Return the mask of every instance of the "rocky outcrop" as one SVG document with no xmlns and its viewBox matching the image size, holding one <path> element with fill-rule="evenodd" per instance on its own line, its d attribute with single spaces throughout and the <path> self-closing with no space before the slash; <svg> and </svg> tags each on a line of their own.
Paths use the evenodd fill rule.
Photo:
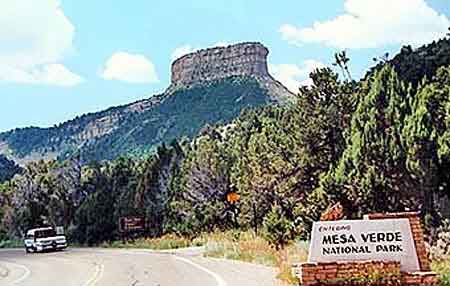
<svg viewBox="0 0 450 286">
<path fill-rule="evenodd" d="M 255 78 L 267 89 L 272 97 L 279 99 L 285 97 L 291 97 L 292 93 L 287 90 L 282 84 L 277 81 L 269 74 L 267 66 L 267 58 L 269 51 L 265 46 L 260 43 L 254 42 L 246 42 L 223 47 L 216 47 L 202 50 L 182 56 L 173 62 L 171 73 L 171 84 L 167 91 L 169 93 L 179 88 L 188 88 L 193 85 L 223 79 L 234 76 L 247 76 Z"/>
<path fill-rule="evenodd" d="M 232 76 L 253 76 L 268 77 L 267 62 L 268 49 L 259 43 L 242 43 L 224 47 L 218 47 L 201 50 L 197 52 L 188 54 L 180 58 L 173 62 L 172 66 L 171 83 L 176 86 L 180 85 L 187 86 L 201 82 L 226 78 Z"/>
</svg>

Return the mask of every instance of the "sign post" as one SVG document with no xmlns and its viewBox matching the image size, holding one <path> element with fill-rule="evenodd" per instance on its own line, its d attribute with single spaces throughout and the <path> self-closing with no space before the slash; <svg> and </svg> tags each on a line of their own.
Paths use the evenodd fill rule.
<svg viewBox="0 0 450 286">
<path fill-rule="evenodd" d="M 238 223 L 237 218 L 238 214 L 238 210 L 235 204 L 240 200 L 240 195 L 235 192 L 236 191 L 231 191 L 233 192 L 229 192 L 226 197 L 227 201 L 231 204 L 232 214 L 233 212 L 234 223 L 236 228 L 238 227 Z"/>
</svg>

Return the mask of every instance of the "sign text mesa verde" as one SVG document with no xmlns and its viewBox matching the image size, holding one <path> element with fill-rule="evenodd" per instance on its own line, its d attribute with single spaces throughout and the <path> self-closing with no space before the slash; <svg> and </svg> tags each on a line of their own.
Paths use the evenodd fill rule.
<svg viewBox="0 0 450 286">
<path fill-rule="evenodd" d="M 309 257 L 309 262 L 326 262 L 349 261 L 368 260 L 391 261 L 400 261 L 402 271 L 418 271 L 420 268 L 410 226 L 408 219 L 387 219 L 385 220 L 345 220 L 337 221 L 315 222 L 313 226 L 312 239 Z"/>
</svg>

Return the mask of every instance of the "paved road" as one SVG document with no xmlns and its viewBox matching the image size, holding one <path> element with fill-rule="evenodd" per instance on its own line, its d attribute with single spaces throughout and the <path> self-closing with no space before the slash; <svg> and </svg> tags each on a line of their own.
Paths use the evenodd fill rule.
<svg viewBox="0 0 450 286">
<path fill-rule="evenodd" d="M 244 263 L 213 259 L 208 259 L 197 255 L 196 251 L 171 253 L 167 252 L 153 252 L 141 250 L 96 249 L 86 248 L 84 249 L 68 249 L 62 252 L 27 254 L 22 250 L 0 250 L 0 286 L 7 286 L 145 286 L 210 286 L 276 286 L 275 270 L 271 268 Z"/>
</svg>

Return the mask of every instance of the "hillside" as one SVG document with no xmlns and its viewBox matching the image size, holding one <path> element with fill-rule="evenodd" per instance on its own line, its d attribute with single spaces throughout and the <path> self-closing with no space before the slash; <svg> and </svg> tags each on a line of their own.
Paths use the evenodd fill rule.
<svg viewBox="0 0 450 286">
<path fill-rule="evenodd" d="M 230 46 L 203 50 L 183 56 L 172 63 L 171 83 L 165 92 L 137 102 L 122 106 L 114 107 L 95 113 L 86 114 L 50 128 L 31 127 L 0 133 L 0 154 L 4 154 L 21 164 L 40 159 L 63 158 L 79 152 L 83 161 L 113 159 L 123 154 L 140 154 L 151 151 L 160 144 L 183 136 L 192 137 L 206 124 L 226 123 L 236 117 L 244 108 L 255 107 L 275 102 L 283 102 L 292 95 L 282 84 L 273 79 L 267 70 L 267 57 L 269 50 L 259 43 L 244 43 Z M 435 74 L 438 67 L 450 65 L 450 39 L 442 39 L 413 50 L 410 46 L 403 47 L 399 53 L 389 60 L 401 79 L 417 86 L 424 77 L 429 79 Z M 382 62 L 367 73 L 366 78 L 382 67 Z"/>
<path fill-rule="evenodd" d="M 116 107 L 97 113 L 88 114 L 51 128 L 39 128 L 33 127 L 15 130 L 0 134 L 0 151 L 7 154 L 12 158 L 21 163 L 42 158 L 64 158 L 76 152 L 80 154 L 83 161 L 113 159 L 123 154 L 148 152 L 160 144 L 184 136 L 190 137 L 194 135 L 206 124 L 226 123 L 239 115 L 243 109 L 268 104 L 271 100 L 267 92 L 255 79 L 248 77 L 233 77 L 199 85 L 186 89 L 179 89 L 170 94 L 157 95 L 147 100 L 141 101 L 125 106 Z"/>
<path fill-rule="evenodd" d="M 192 137 L 206 124 L 226 123 L 238 116 L 244 108 L 250 108 L 272 103 L 284 102 L 293 96 L 286 88 L 268 73 L 267 62 L 268 49 L 259 43 L 242 43 L 233 45 L 202 50 L 181 57 L 172 64 L 171 83 L 164 93 L 128 105 L 113 107 L 103 111 L 84 115 L 50 128 L 31 127 L 0 133 L 0 153 L 5 155 L 21 164 L 31 161 L 54 158 L 64 159 L 78 153 L 84 161 L 113 159 L 123 154 L 140 154 L 152 151 L 159 145 L 184 136 Z"/>
<path fill-rule="evenodd" d="M 399 53 L 393 56 L 388 62 L 392 65 L 399 76 L 403 81 L 411 83 L 413 86 L 417 86 L 425 77 L 429 80 L 435 75 L 438 68 L 450 65 L 450 38 L 444 38 L 439 40 L 415 49 L 410 46 L 403 46 Z M 366 76 L 366 78 L 371 76 L 374 72 L 374 70 L 379 70 L 383 67 L 383 63 L 380 63 L 369 71 Z"/>
</svg>

